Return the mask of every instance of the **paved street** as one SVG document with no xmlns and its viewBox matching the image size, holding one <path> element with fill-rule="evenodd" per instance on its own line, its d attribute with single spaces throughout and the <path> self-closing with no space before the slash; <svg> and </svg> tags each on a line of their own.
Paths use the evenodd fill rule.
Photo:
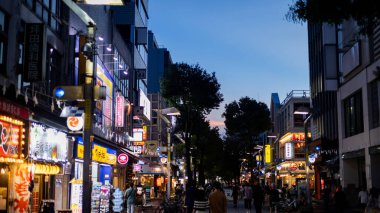
<svg viewBox="0 0 380 213">
<path fill-rule="evenodd" d="M 254 213 L 256 212 L 252 203 L 252 207 L 251 211 L 249 211 L 245 210 L 244 205 L 244 200 L 240 200 L 238 201 L 238 205 L 235 209 L 233 206 L 233 201 L 228 201 L 228 213 L 248 213 L 246 212 Z M 269 212 L 269 209 L 267 205 L 263 207 L 263 213 Z"/>
</svg>

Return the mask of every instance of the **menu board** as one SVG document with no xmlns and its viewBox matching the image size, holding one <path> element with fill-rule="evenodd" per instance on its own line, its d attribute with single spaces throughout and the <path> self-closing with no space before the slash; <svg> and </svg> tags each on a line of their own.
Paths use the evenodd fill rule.
<svg viewBox="0 0 380 213">
<path fill-rule="evenodd" d="M 71 202 L 70 209 L 71 209 L 73 213 L 82 213 L 82 202 L 83 186 L 82 182 L 77 180 L 72 182 L 71 193 Z"/>
<path fill-rule="evenodd" d="M 111 186 L 109 185 L 102 185 L 100 189 L 100 213 L 108 213 L 110 209 L 110 204 L 111 190 Z"/>
</svg>

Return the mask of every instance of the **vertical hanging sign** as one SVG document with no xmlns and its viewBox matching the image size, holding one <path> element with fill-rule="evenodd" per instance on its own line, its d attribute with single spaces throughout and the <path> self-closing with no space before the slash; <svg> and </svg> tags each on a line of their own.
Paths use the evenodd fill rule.
<svg viewBox="0 0 380 213">
<path fill-rule="evenodd" d="M 46 59 L 46 30 L 44 24 L 32 23 L 27 23 L 25 31 L 25 41 L 24 74 L 24 81 L 32 82 L 36 81 L 40 81 L 44 79 Z"/>
<path fill-rule="evenodd" d="M 116 96 L 116 101 L 115 123 L 115 127 L 123 127 L 124 125 L 124 106 L 125 104 L 124 97 L 118 94 L 117 98 Z"/>
</svg>

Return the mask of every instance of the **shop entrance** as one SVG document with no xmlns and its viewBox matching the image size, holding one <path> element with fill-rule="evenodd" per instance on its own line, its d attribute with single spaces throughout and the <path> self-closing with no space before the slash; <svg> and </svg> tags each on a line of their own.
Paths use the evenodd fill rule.
<svg viewBox="0 0 380 213">
<path fill-rule="evenodd" d="M 0 213 L 6 213 L 8 209 L 7 201 L 8 199 L 8 193 L 9 173 L 7 169 L 1 168 L 0 175 Z"/>
</svg>

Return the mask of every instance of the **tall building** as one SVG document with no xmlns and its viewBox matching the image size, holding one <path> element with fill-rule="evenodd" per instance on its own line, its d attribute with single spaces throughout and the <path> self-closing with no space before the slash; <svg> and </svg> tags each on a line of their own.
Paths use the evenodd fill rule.
<svg viewBox="0 0 380 213">
<path fill-rule="evenodd" d="M 314 23 L 308 22 L 309 59 L 310 75 L 310 90 L 312 118 L 311 126 L 312 136 L 312 141 L 309 147 L 310 153 L 315 153 L 318 157 L 314 163 L 316 184 L 315 190 L 317 199 L 321 199 L 321 190 L 325 187 L 330 187 L 339 182 L 338 173 L 339 175 L 339 158 L 337 157 L 338 149 L 338 129 L 337 100 L 338 76 L 337 38 L 336 26 L 324 23 Z"/>
<path fill-rule="evenodd" d="M 379 93 L 380 86 L 377 73 L 380 62 L 380 26 L 375 27 L 373 35 L 368 36 L 360 35 L 357 25 L 352 21 L 347 21 L 338 27 L 339 70 L 339 86 L 337 94 L 338 106 L 339 151 L 340 163 L 340 177 L 343 185 L 347 191 L 353 194 L 361 187 L 380 187 L 380 172 L 378 168 L 380 161 L 380 142 L 379 138 L 380 132 Z"/>
<path fill-rule="evenodd" d="M 295 114 L 294 112 L 301 107 L 310 107 L 310 99 L 308 90 L 292 90 L 287 96 L 279 105 L 278 95 L 276 93 L 272 94 L 271 113 L 274 122 L 274 132 L 277 138 L 273 143 L 275 156 L 274 157 L 274 169 L 273 167 L 275 178 L 274 180 L 279 188 L 285 185 L 292 186 L 292 185 L 301 186 L 301 184 L 305 184 L 306 176 L 306 170 L 309 169 L 311 175 L 310 188 L 314 189 L 314 170 L 306 167 L 305 156 L 305 143 L 304 120 L 306 119 L 306 115 Z M 307 135 L 311 135 L 309 131 Z"/>
<path fill-rule="evenodd" d="M 149 139 L 158 141 L 160 146 L 166 146 L 167 138 L 167 132 L 166 130 L 167 126 L 155 110 L 161 110 L 168 107 L 167 103 L 165 101 L 161 95 L 160 90 L 160 81 L 164 74 L 165 70 L 169 69 L 172 64 L 172 61 L 170 53 L 166 48 L 159 47 L 153 32 L 149 31 L 149 46 L 148 50 L 149 54 L 149 60 L 148 67 L 149 71 L 148 82 L 149 85 L 148 90 L 148 95 L 150 100 L 152 104 L 152 121 L 149 130 Z"/>
</svg>

